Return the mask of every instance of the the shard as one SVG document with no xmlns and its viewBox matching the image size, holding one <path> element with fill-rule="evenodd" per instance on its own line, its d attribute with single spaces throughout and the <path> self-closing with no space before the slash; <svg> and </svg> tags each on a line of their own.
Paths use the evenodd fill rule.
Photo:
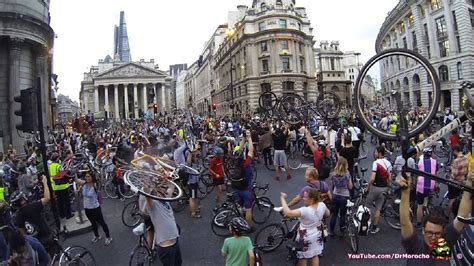
<svg viewBox="0 0 474 266">
<path fill-rule="evenodd" d="M 117 60 L 124 62 L 131 62 L 131 55 L 128 37 L 125 19 L 124 15 L 124 11 L 120 11 L 120 22 L 119 26 L 115 26 L 114 39 L 114 59 Z"/>
</svg>

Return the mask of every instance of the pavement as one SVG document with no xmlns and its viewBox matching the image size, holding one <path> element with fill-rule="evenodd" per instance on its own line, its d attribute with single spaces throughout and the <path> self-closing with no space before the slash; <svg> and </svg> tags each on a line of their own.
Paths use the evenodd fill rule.
<svg viewBox="0 0 474 266">
<path fill-rule="evenodd" d="M 201 202 L 202 219 L 194 219 L 190 217 L 190 213 L 188 208 L 181 212 L 175 214 L 176 219 L 181 228 L 180 244 L 183 261 L 183 265 L 224 265 L 225 261 L 221 254 L 221 249 L 224 239 L 213 234 L 211 228 L 212 210 L 215 206 L 214 197 L 214 191 Z M 105 199 L 103 207 L 104 218 L 109 227 L 113 241 L 107 248 L 102 240 L 94 244 L 90 243 L 93 236 L 91 232 L 69 237 L 65 241 L 64 245 L 80 245 L 90 250 L 95 257 L 97 265 L 128 265 L 131 252 L 138 243 L 138 237 L 132 233 L 132 229 L 123 225 L 121 219 L 122 209 L 128 201 L 123 202 L 111 199 Z M 364 265 L 371 266 L 375 263 L 382 263 L 386 266 L 405 264 L 404 260 L 349 259 L 350 246 L 347 241 L 336 236 L 328 239 L 324 249 L 324 255 L 320 260 L 320 265 Z M 382 220 L 380 226 L 380 232 L 374 235 L 363 236 L 359 237 L 359 253 L 381 254 L 404 253 L 401 244 L 400 231 L 391 228 Z M 262 185 L 266 183 L 270 184 L 270 189 L 266 194 L 276 206 L 280 206 L 279 198 L 280 192 L 286 192 L 292 199 L 304 185 L 304 167 L 290 173 L 294 176 L 290 181 L 282 177 L 280 182 L 273 179 L 274 172 L 268 171 L 261 163 L 258 167 L 258 183 Z M 285 242 L 276 251 L 261 254 L 265 265 L 291 265 L 286 259 L 287 253 Z M 372 161 L 372 155 L 375 147 L 369 143 L 369 158 L 361 162 L 361 167 L 371 167 Z M 256 226 L 256 230 L 270 223 L 278 223 L 282 217 L 277 213 L 272 213 L 269 221 L 265 224 Z M 304 159 L 305 165 L 311 165 L 310 159 Z M 160 261 L 155 261 L 152 265 L 161 265 Z M 254 240 L 255 232 L 249 235 Z M 102 229 L 99 229 L 100 234 L 104 235 Z"/>
</svg>

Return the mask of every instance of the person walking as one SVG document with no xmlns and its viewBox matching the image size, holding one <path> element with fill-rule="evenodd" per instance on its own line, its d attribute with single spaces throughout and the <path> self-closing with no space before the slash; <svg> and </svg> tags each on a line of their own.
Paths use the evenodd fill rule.
<svg viewBox="0 0 474 266">
<path fill-rule="evenodd" d="M 353 184 L 348 169 L 348 162 L 344 157 L 340 157 L 336 165 L 334 174 L 332 175 L 330 179 L 333 185 L 332 200 L 332 210 L 333 214 L 330 221 L 330 235 L 333 236 L 335 227 L 338 218 L 339 216 L 339 221 L 340 231 L 341 235 L 344 235 L 345 228 L 346 226 L 345 221 L 347 209 L 346 205 L 347 201 L 350 197 L 350 193 L 349 192 L 352 188 Z"/>
<path fill-rule="evenodd" d="M 224 243 L 221 250 L 222 254 L 226 260 L 226 266 L 235 266 L 250 265 L 254 265 L 255 257 L 253 251 L 253 245 L 251 239 L 247 236 L 243 236 L 242 234 L 250 231 L 250 227 L 244 219 L 240 217 L 235 217 L 230 220 L 229 226 L 229 230 L 232 235 L 231 237 L 225 239 Z M 247 259 L 248 257 L 249 264 L 247 264 Z"/>
<path fill-rule="evenodd" d="M 99 200 L 98 190 L 96 177 L 91 174 L 90 172 L 86 172 L 85 177 L 85 181 L 76 178 L 75 181 L 78 184 L 82 186 L 83 203 L 84 207 L 85 213 L 87 217 L 91 223 L 93 230 L 94 236 L 91 243 L 95 243 L 102 238 L 99 234 L 98 229 L 98 225 L 102 225 L 101 226 L 106 236 L 105 242 L 105 246 L 109 246 L 112 241 L 109 230 L 108 226 L 105 221 L 102 212 Z"/>
</svg>

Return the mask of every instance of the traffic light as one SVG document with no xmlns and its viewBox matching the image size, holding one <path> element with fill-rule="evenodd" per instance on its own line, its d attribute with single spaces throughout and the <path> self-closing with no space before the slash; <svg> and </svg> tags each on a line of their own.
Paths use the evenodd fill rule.
<svg viewBox="0 0 474 266">
<path fill-rule="evenodd" d="M 212 104 L 212 108 L 215 112 L 217 108 L 217 104 L 215 103 Z"/>
<path fill-rule="evenodd" d="M 37 96 L 34 88 L 28 88 L 20 91 L 20 95 L 14 97 L 14 101 L 20 103 L 20 110 L 15 110 L 14 114 L 21 117 L 21 123 L 16 125 L 16 128 L 21 131 L 30 133 L 35 131 L 37 127 L 38 123 Z"/>
<path fill-rule="evenodd" d="M 156 103 L 153 105 L 154 111 L 155 116 L 158 112 L 158 105 Z"/>
</svg>

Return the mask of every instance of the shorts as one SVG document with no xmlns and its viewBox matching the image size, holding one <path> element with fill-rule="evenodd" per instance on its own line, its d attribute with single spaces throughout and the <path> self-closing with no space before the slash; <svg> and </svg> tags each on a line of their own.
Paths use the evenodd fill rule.
<svg viewBox="0 0 474 266">
<path fill-rule="evenodd" d="M 462 194 L 462 190 L 454 187 L 448 186 L 448 199 L 454 199 L 456 198 Z"/>
<path fill-rule="evenodd" d="M 188 186 L 190 193 L 190 198 L 195 199 L 197 198 L 198 192 L 198 184 L 196 183 L 194 184 L 188 184 Z"/>
<path fill-rule="evenodd" d="M 249 190 L 244 190 L 242 191 L 237 191 L 237 196 L 240 201 L 244 203 L 243 204 L 244 208 L 248 210 L 252 208 L 253 200 L 252 196 L 252 192 Z"/>
<path fill-rule="evenodd" d="M 212 178 L 213 184 L 215 186 L 224 185 L 224 178 Z"/>
<path fill-rule="evenodd" d="M 379 212 L 382 208 L 384 197 L 383 193 L 387 191 L 387 187 L 382 187 L 372 186 L 367 196 L 366 203 L 367 206 L 372 209 L 374 207 L 371 205 L 375 205 L 375 210 Z"/>
<path fill-rule="evenodd" d="M 420 205 L 424 205 L 425 203 L 425 199 L 427 199 L 429 195 L 429 193 L 421 193 L 417 192 L 416 194 L 417 204 Z"/>
<path fill-rule="evenodd" d="M 287 159 L 286 154 L 284 150 L 276 150 L 275 149 L 274 154 L 273 162 L 275 166 L 287 166 Z"/>
</svg>

